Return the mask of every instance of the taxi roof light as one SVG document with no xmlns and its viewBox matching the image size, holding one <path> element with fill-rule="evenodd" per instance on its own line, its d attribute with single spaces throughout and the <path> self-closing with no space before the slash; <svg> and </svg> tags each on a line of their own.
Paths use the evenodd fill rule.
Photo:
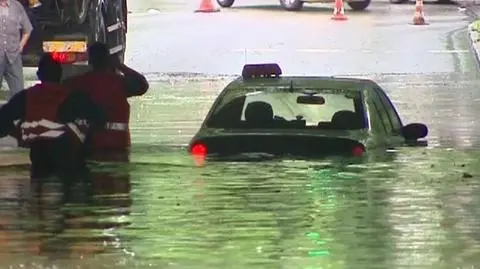
<svg viewBox="0 0 480 269">
<path fill-rule="evenodd" d="M 250 64 L 244 65 L 242 73 L 242 77 L 245 79 L 258 78 L 264 78 L 279 77 L 282 73 L 282 71 L 279 65 L 275 63 L 267 63 L 265 64 Z"/>
</svg>

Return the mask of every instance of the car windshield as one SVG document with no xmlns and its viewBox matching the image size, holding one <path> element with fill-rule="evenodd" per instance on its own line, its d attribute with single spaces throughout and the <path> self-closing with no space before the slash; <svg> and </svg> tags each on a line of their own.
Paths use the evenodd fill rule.
<svg viewBox="0 0 480 269">
<path fill-rule="evenodd" d="M 360 90 L 307 89 L 283 90 L 279 89 L 271 90 L 266 89 L 262 90 L 254 89 L 243 94 L 228 98 L 228 94 L 223 97 L 226 101 L 220 99 L 210 117 L 206 122 L 207 127 L 218 128 L 227 128 L 231 129 L 240 128 L 306 128 L 348 130 L 365 128 L 366 124 L 364 109 Z"/>
</svg>

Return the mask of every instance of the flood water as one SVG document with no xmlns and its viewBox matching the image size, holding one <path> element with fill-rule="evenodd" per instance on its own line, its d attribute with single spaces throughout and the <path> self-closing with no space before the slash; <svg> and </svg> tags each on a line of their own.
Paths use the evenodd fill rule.
<svg viewBox="0 0 480 269">
<path fill-rule="evenodd" d="M 41 193 L 32 191 L 29 184 L 25 151 L 3 151 L 0 173 L 0 268 L 238 268 L 265 269 L 274 268 L 297 269 L 344 268 L 475 268 L 480 265 L 479 188 L 480 163 L 478 149 L 479 128 L 474 120 L 479 113 L 479 81 L 472 75 L 437 74 L 415 77 L 411 75 L 373 76 L 391 95 L 405 122 L 422 120 L 430 126 L 429 147 L 405 148 L 383 153 L 372 153 L 360 161 L 332 159 L 307 161 L 281 160 L 258 163 L 211 163 L 203 167 L 195 167 L 183 148 L 197 129 L 215 97 L 231 78 L 210 79 L 173 77 L 158 82 L 153 75 L 150 94 L 132 101 L 132 134 L 134 144 L 131 163 L 127 164 L 92 165 L 94 201 L 86 200 L 83 190 L 78 189 L 65 205 L 61 203 L 61 190 L 59 184 L 49 183 Z"/>
</svg>

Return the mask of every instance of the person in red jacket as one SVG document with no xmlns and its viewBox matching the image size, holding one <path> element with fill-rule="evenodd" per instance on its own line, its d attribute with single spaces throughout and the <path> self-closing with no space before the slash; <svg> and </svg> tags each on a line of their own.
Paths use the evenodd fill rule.
<svg viewBox="0 0 480 269">
<path fill-rule="evenodd" d="M 136 71 L 119 62 L 118 57 L 110 55 L 107 45 L 102 43 L 97 42 L 88 47 L 88 53 L 89 63 L 93 70 L 79 76 L 66 80 L 65 83 L 69 88 L 78 88 L 83 92 L 89 95 L 93 101 L 105 109 L 107 117 L 107 123 L 104 130 L 97 133 L 93 136 L 88 138 L 88 144 L 91 147 L 87 153 L 92 159 L 99 160 L 117 160 L 124 161 L 128 160 L 128 154 L 131 143 L 130 131 L 129 130 L 130 106 L 127 99 L 133 96 L 141 96 L 147 92 L 149 85 L 145 77 Z M 79 122 L 85 126 L 86 124 Z"/>
<path fill-rule="evenodd" d="M 41 82 L 16 94 L 4 105 L 0 109 L 0 137 L 14 134 L 21 144 L 30 149 L 31 173 L 32 183 L 55 176 L 65 183 L 67 188 L 75 176 L 86 169 L 86 165 L 82 149 L 87 133 L 81 131 L 75 123 L 79 118 L 88 121 L 90 131 L 102 129 L 106 121 L 105 112 L 86 95 L 80 92 L 70 93 L 60 82 L 62 71 L 61 65 L 52 58 L 51 54 L 46 54 L 40 59 L 37 75 Z M 19 127 L 21 132 L 16 132 Z"/>
</svg>

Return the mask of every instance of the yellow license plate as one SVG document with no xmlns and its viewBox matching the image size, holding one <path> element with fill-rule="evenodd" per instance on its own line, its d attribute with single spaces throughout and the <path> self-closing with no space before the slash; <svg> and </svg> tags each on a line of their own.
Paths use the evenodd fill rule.
<svg viewBox="0 0 480 269">
<path fill-rule="evenodd" d="M 86 52 L 87 50 L 87 43 L 84 41 L 47 41 L 43 42 L 43 51 L 46 52 Z"/>
</svg>

